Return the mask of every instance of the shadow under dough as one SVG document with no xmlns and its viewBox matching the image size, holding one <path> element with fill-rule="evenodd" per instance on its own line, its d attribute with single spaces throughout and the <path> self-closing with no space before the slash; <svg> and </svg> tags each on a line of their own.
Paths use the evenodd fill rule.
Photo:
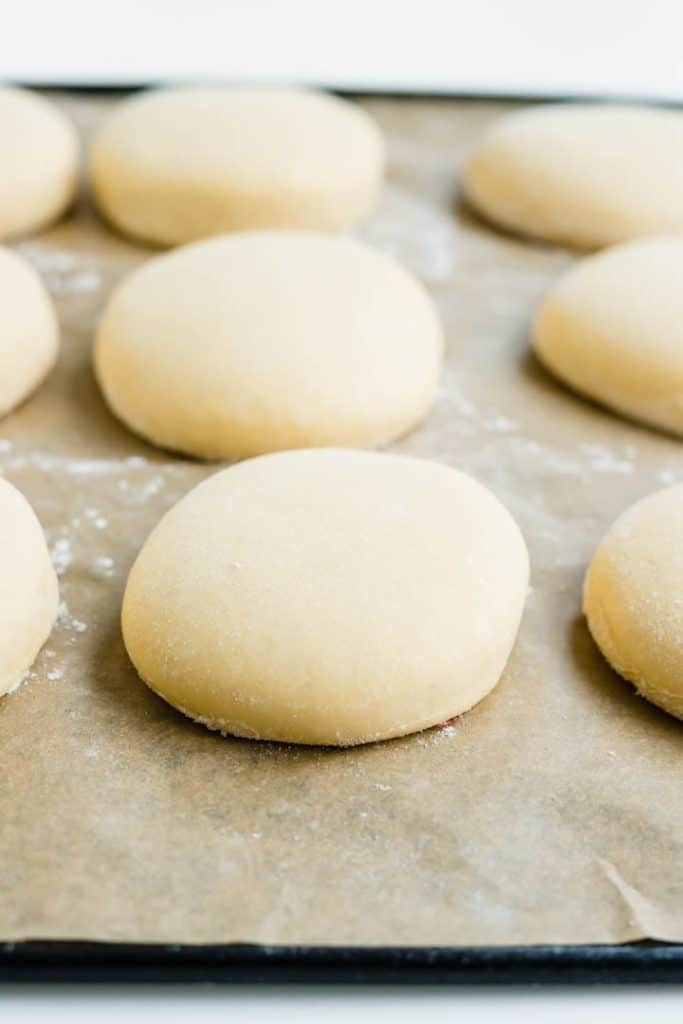
<svg viewBox="0 0 683 1024">
<path fill-rule="evenodd" d="M 599 697 L 603 704 L 619 710 L 623 715 L 643 722 L 650 728 L 657 728 L 680 739 L 681 722 L 641 697 L 635 687 L 612 668 L 598 647 L 590 633 L 584 615 L 577 615 L 569 626 L 571 657 L 578 677 L 584 687 L 590 687 Z"/>
</svg>

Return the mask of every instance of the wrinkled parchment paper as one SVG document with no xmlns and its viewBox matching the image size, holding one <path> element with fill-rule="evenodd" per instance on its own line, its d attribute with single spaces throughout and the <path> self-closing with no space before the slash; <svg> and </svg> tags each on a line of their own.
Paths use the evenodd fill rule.
<svg viewBox="0 0 683 1024">
<path fill-rule="evenodd" d="M 62 587 L 60 621 L 20 690 L 0 702 L 0 938 L 92 939 L 192 943 L 471 944 L 608 942 L 650 937 L 683 941 L 683 725 L 643 702 L 600 658 L 579 615 L 581 578 L 595 544 L 612 519 L 631 501 L 683 476 L 683 447 L 675 441 L 620 420 L 563 390 L 528 355 L 528 322 L 546 286 L 576 257 L 569 253 L 499 235 L 456 206 L 458 163 L 484 127 L 510 104 L 376 99 L 364 102 L 388 135 L 390 178 L 380 210 L 361 234 L 372 244 L 399 257 L 430 286 L 447 327 L 448 358 L 438 403 L 424 426 L 392 449 L 462 467 L 493 489 L 521 523 L 532 555 L 532 585 L 520 637 L 503 680 L 490 698 L 452 725 L 393 742 L 343 751 L 306 749 L 220 738 L 176 713 L 139 682 L 125 655 L 117 620 L 126 575 L 135 554 L 162 513 L 216 466 L 193 463 L 150 448 L 116 423 L 102 404 L 88 364 L 94 325 L 113 284 L 151 254 L 109 234 L 83 203 L 73 218 L 17 247 L 38 268 L 58 305 L 63 335 L 59 367 L 36 395 L 0 425 L 0 463 L 3 474 L 29 496 L 45 528 Z M 58 97 L 87 134 L 114 99 Z"/>
</svg>

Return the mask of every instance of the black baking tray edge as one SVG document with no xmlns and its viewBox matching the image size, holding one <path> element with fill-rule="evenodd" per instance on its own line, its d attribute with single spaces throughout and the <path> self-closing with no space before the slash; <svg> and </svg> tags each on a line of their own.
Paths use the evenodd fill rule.
<svg viewBox="0 0 683 1024">
<path fill-rule="evenodd" d="M 495 985 L 546 984 L 683 983 L 683 945 L 648 942 L 617 945 L 500 947 L 347 947 L 235 945 L 195 946 L 36 941 L 0 944 L 0 983 L 186 983 L 439 984 Z"/>
</svg>

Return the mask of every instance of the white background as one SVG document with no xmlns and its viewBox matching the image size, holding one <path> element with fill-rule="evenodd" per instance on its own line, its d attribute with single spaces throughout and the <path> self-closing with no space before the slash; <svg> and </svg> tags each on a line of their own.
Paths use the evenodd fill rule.
<svg viewBox="0 0 683 1024">
<path fill-rule="evenodd" d="M 683 2 L 679 0 L 469 0 L 344 0 L 248 0 L 241 2 L 198 0 L 0 0 L 0 78 L 37 84 L 120 85 L 183 80 L 284 80 L 366 90 L 537 95 L 613 95 L 683 101 Z M 419 989 L 127 988 L 0 989 L 1 1024 L 49 1018 L 50 1024 L 143 1019 L 167 1024 L 242 1019 L 259 1022 L 366 1020 L 396 1024 L 405 1021 L 543 1022 L 682 1021 L 683 996 L 676 988 L 523 990 Z"/>
<path fill-rule="evenodd" d="M 0 77 L 35 83 L 118 84 L 187 79 L 295 80 L 340 87 L 393 90 L 535 94 L 614 94 L 683 99 L 683 3 L 675 0 L 408 0 L 134 0 L 0 0 Z"/>
<path fill-rule="evenodd" d="M 81 990 L 50 988 L 32 992 L 0 989 L 0 1014 L 3 1024 L 26 1024 L 43 1020 L 55 1024 L 125 1024 L 140 1021 L 170 1024 L 226 1024 L 236 1021 L 247 1024 L 332 1024 L 348 1020 L 356 1024 L 446 1024 L 587 1024 L 660 1024 L 681 1024 L 683 997 L 679 990 L 634 989 L 499 989 L 495 990 L 439 988 L 349 989 L 271 988 L 261 985 L 257 990 L 245 988 L 130 988 Z"/>
<path fill-rule="evenodd" d="M 479 1024 L 650 1024 L 681 1024 L 683 997 L 677 989 L 659 990 L 648 988 L 631 989 L 489 990 L 457 989 L 339 989 L 263 988 L 259 991 L 246 988 L 140 989 L 120 987 L 112 990 L 76 990 L 0 991 L 0 1014 L 3 1024 L 22 1024 L 41 1021 L 51 1024 L 127 1024 L 140 1021 L 168 1024 L 229 1024 L 236 1020 L 248 1024 L 335 1024 L 352 1020 L 353 1024 Z"/>
</svg>

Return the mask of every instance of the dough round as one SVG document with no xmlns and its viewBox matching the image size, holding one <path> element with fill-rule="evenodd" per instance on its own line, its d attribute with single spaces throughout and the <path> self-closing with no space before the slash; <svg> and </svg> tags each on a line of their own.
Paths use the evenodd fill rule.
<svg viewBox="0 0 683 1024">
<path fill-rule="evenodd" d="M 679 484 L 649 496 L 633 505 L 615 521 L 600 544 L 589 569 L 584 586 L 584 609 L 592 635 L 606 658 L 617 672 L 634 684 L 641 695 L 677 717 L 683 718 L 683 485 Z"/>
<path fill-rule="evenodd" d="M 78 144 L 75 129 L 57 107 L 39 95 L 12 87 L 0 87 L 0 239 L 7 239 L 40 229 L 60 217 L 74 201 L 78 182 Z"/>
<path fill-rule="evenodd" d="M 105 121 L 91 148 L 91 176 L 96 199 L 104 215 L 123 232 L 155 244 L 176 245 L 234 229 L 299 227 L 333 231 L 348 228 L 363 220 L 375 205 L 383 176 L 384 152 L 383 140 L 372 120 L 356 105 L 331 96 L 297 89 L 256 87 L 214 87 L 158 90 L 126 101 Z"/>
<path fill-rule="evenodd" d="M 494 223 L 520 233 L 583 248 L 595 248 L 642 236 L 683 231 L 683 113 L 645 108 L 582 104 L 561 104 L 534 108 L 506 117 L 492 127 L 469 160 L 465 170 L 464 189 L 471 204 Z"/>
<path fill-rule="evenodd" d="M 0 247 L 0 380 L 0 416 L 5 414 L 22 401 L 39 385 L 54 364 L 58 349 L 58 324 L 53 304 L 40 278 L 28 263 L 7 249 Z"/>
<path fill-rule="evenodd" d="M 0 695 L 7 693 L 20 683 L 49 634 L 56 616 L 58 601 L 58 586 L 56 574 L 51 563 L 41 526 L 27 501 L 19 491 L 0 477 L 0 560 L 2 567 L 0 574 Z"/>
<path fill-rule="evenodd" d="M 583 260 L 552 288 L 541 308 L 534 327 L 534 346 L 539 357 L 551 371 L 577 391 L 631 417 L 678 434 L 683 434 L 683 237 L 631 242 Z"/>
<path fill-rule="evenodd" d="M 437 316 L 427 292 L 410 274 L 386 256 L 350 239 L 305 232 L 255 232 L 236 234 L 198 243 L 151 260 L 122 283 L 107 307 L 97 335 L 94 357 L 97 376 L 110 408 L 135 432 L 163 447 L 206 458 L 239 458 L 285 448 L 321 446 L 369 446 L 383 443 L 403 433 L 424 416 L 435 394 L 443 342 Z"/>
<path fill-rule="evenodd" d="M 403 735 L 438 724 L 469 709 L 496 686 L 517 633 L 527 588 L 529 560 L 521 533 L 506 509 L 480 484 L 457 470 L 427 461 L 395 455 L 327 449 L 273 454 L 242 463 L 208 478 L 170 510 L 149 537 L 131 571 L 124 598 L 122 620 L 125 646 L 142 679 L 169 703 L 211 728 L 239 736 L 311 744 L 350 745 Z"/>
</svg>

